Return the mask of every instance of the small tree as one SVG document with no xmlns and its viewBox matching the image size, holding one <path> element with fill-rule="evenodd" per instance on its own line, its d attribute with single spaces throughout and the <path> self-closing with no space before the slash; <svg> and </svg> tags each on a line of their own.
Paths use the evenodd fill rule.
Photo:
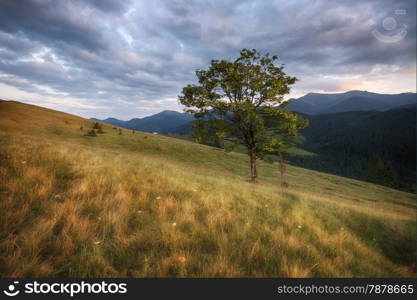
<svg viewBox="0 0 417 300">
<path fill-rule="evenodd" d="M 86 133 L 85 136 L 93 136 L 93 137 L 97 136 L 96 133 L 97 132 L 93 129 L 92 129 Z"/>
<path fill-rule="evenodd" d="M 288 187 L 288 183 L 286 182 L 284 178 L 284 174 L 286 170 L 286 166 L 283 155 L 282 151 L 279 151 L 278 154 L 278 161 L 280 180 L 280 185 L 283 189 L 284 188 Z"/>
<path fill-rule="evenodd" d="M 369 165 L 368 174 L 368 180 L 374 183 L 385 185 L 391 187 L 397 187 L 399 182 L 397 173 L 393 165 L 390 161 L 384 162 L 379 154 L 375 153 L 372 158 Z"/>
<path fill-rule="evenodd" d="M 243 49 L 240 53 L 240 57 L 233 61 L 219 60 L 212 60 L 209 70 L 196 70 L 199 85 L 186 85 L 179 96 L 180 103 L 188 107 L 186 111 L 194 115 L 196 119 L 193 123 L 193 134 L 198 142 L 208 142 L 224 145 L 227 150 L 231 150 L 241 143 L 246 147 L 249 157 L 252 181 L 256 181 L 257 177 L 256 160 L 266 153 L 274 153 L 291 143 L 292 138 L 296 136 L 298 130 L 307 126 L 307 121 L 295 114 L 277 107 L 284 102 L 283 96 L 289 93 L 291 85 L 295 83 L 297 79 L 286 75 L 283 71 L 283 66 L 277 66 L 273 63 L 277 60 L 277 56 L 262 55 L 256 50 Z"/>
<path fill-rule="evenodd" d="M 96 122 L 94 122 L 92 126 L 93 129 L 96 130 L 97 133 L 102 134 L 104 133 L 103 128 L 103 127 L 100 123 Z"/>
</svg>

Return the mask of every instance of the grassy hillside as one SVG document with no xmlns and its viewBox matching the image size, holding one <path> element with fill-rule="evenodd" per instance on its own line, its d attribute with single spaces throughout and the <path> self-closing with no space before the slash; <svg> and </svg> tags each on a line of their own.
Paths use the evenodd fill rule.
<svg viewBox="0 0 417 300">
<path fill-rule="evenodd" d="M 218 149 L 168 137 L 124 130 L 122 135 L 110 125 L 104 125 L 104 133 L 94 137 L 84 136 L 92 122 L 78 117 L 21 103 L 0 101 L 0 276 L 68 277 L 159 276 L 228 277 L 232 276 L 283 277 L 311 277 L 414 276 L 416 247 L 416 204 L 415 195 L 372 184 L 290 166 L 287 171 L 288 189 L 282 190 L 278 185 L 277 165 L 260 162 L 259 171 L 261 180 L 257 185 L 246 182 L 249 173 L 246 155 L 236 153 L 226 153 Z"/>
</svg>

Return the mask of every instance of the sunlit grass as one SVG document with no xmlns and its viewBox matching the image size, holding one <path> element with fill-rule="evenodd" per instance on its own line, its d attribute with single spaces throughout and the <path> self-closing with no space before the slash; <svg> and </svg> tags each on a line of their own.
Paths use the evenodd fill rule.
<svg viewBox="0 0 417 300">
<path fill-rule="evenodd" d="M 247 159 L 243 154 L 231 153 L 177 139 L 124 130 L 122 136 L 108 124 L 104 128 L 106 133 L 93 137 L 85 137 L 79 126 L 89 127 L 90 121 L 17 103 L 0 102 L 0 274 L 4 277 L 104 277 L 109 276 L 162 277 L 168 276 L 193 277 L 236 277 L 245 276 L 268 277 L 318 277 L 415 276 L 416 222 L 414 195 L 363 182 L 289 166 L 287 176 L 289 188 L 282 190 L 278 184 L 278 170 L 276 164 L 260 163 L 260 184 L 248 183 Z"/>
</svg>

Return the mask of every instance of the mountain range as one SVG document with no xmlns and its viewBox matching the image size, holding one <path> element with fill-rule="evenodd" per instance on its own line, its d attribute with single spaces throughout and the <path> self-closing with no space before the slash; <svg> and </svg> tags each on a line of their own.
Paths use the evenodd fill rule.
<svg viewBox="0 0 417 300">
<path fill-rule="evenodd" d="M 184 134 L 190 131 L 189 123 L 195 118 L 192 115 L 184 113 L 180 113 L 175 111 L 166 110 L 161 112 L 154 115 L 142 118 L 134 118 L 130 120 L 126 121 L 120 120 L 113 118 L 109 118 L 101 120 L 95 118 L 91 118 L 91 120 L 99 121 L 124 128 L 137 130 L 147 132 L 155 132 L 165 134 L 175 133 L 178 134 Z"/>
<path fill-rule="evenodd" d="M 310 93 L 297 99 L 293 98 L 289 99 L 290 104 L 285 107 L 286 109 L 308 115 L 331 114 L 336 113 L 356 111 L 386 111 L 394 108 L 405 107 L 415 107 L 416 103 L 416 93 L 381 94 L 364 91 L 353 90 L 343 93 L 328 94 L 316 93 Z M 108 118 L 103 120 L 92 118 L 91 120 L 103 122 L 124 128 L 148 132 L 156 132 L 164 134 L 185 134 L 191 132 L 190 122 L 195 118 L 189 114 L 166 110 L 154 115 L 142 118 L 136 118 L 126 121 L 113 118 Z"/>
<path fill-rule="evenodd" d="M 416 104 L 416 93 L 385 94 L 371 93 L 373 92 L 353 90 L 343 93 L 328 94 L 310 93 L 296 99 L 293 98 L 289 99 L 290 104 L 286 106 L 286 109 L 310 115 L 327 114 L 354 111 L 368 111 L 373 110 L 380 111 L 384 111 L 407 105 Z"/>
</svg>

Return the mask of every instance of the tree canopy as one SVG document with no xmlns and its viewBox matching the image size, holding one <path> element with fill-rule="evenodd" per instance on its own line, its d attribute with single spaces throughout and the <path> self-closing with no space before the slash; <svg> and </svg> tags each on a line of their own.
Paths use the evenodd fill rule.
<svg viewBox="0 0 417 300">
<path fill-rule="evenodd" d="M 290 92 L 290 85 L 294 84 L 297 79 L 285 74 L 283 65 L 275 65 L 278 56 L 263 55 L 256 50 L 243 49 L 236 61 L 212 60 L 210 66 L 207 70 L 196 70 L 198 84 L 186 85 L 179 96 L 179 101 L 189 109 L 185 110 L 194 115 L 196 119 L 193 124 L 193 134 L 199 142 L 210 142 L 224 146 L 229 150 L 240 144 L 245 146 L 250 158 L 251 178 L 254 182 L 257 178 L 256 160 L 267 153 L 274 153 L 291 144 L 298 130 L 307 126 L 307 122 L 298 115 L 285 109 L 284 96 Z"/>
</svg>

